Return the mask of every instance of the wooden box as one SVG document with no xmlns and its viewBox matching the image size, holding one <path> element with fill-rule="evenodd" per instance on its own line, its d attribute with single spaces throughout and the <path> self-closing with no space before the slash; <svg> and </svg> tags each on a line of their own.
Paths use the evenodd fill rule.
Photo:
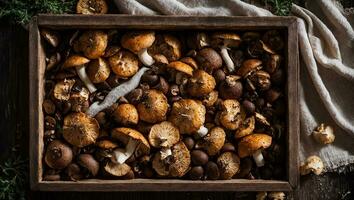
<svg viewBox="0 0 354 200">
<path fill-rule="evenodd" d="M 299 119 L 298 88 L 299 78 L 298 55 L 297 23 L 295 17 L 208 17 L 186 16 L 139 16 L 117 15 L 88 16 L 80 15 L 40 15 L 33 20 L 30 26 L 29 47 L 29 53 L 30 67 L 29 71 L 30 89 L 29 103 L 30 125 L 30 182 L 32 190 L 55 191 L 290 191 L 298 187 L 299 177 L 298 169 L 299 165 L 298 155 L 299 149 Z M 273 180 L 249 180 L 243 179 L 221 180 L 208 180 L 200 181 L 169 179 L 143 179 L 121 180 L 105 180 L 91 179 L 74 182 L 68 181 L 42 181 L 43 143 L 44 126 L 43 119 L 42 104 L 44 92 L 45 57 L 39 33 L 41 27 L 57 29 L 82 29 L 86 28 L 95 29 L 106 29 L 110 28 L 125 29 L 183 30 L 247 30 L 280 29 L 285 33 L 286 37 L 285 63 L 287 74 L 286 92 L 288 101 L 287 108 L 287 129 L 286 143 L 287 150 L 286 176 L 283 181 Z"/>
</svg>

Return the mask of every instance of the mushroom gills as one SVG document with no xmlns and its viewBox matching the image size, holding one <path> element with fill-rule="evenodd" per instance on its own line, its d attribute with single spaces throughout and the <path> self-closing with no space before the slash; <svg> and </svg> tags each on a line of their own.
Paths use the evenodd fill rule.
<svg viewBox="0 0 354 200">
<path fill-rule="evenodd" d="M 76 67 L 76 71 L 79 77 L 84 83 L 85 85 L 92 94 L 94 92 L 98 89 L 95 86 L 88 77 L 86 72 L 85 70 L 85 66 L 83 65 Z"/>
<path fill-rule="evenodd" d="M 161 156 L 161 160 L 163 160 L 172 155 L 172 152 L 170 148 L 163 148 L 160 150 Z"/>
<path fill-rule="evenodd" d="M 229 57 L 228 48 L 226 46 L 222 46 L 220 47 L 221 51 L 221 55 L 227 67 L 229 72 L 233 72 L 235 70 L 235 66 L 230 56 Z"/>
<path fill-rule="evenodd" d="M 120 164 L 123 164 L 127 160 L 133 155 L 138 144 L 138 141 L 134 140 L 135 139 L 130 138 L 126 146 L 125 152 L 123 149 L 116 149 L 114 152 L 114 161 Z"/>
<path fill-rule="evenodd" d="M 205 126 L 201 126 L 198 130 L 197 132 L 198 134 L 201 138 L 208 134 L 208 130 Z"/>
<path fill-rule="evenodd" d="M 257 166 L 257 167 L 261 167 L 264 166 L 265 163 L 264 160 L 261 150 L 258 150 L 252 155 L 255 162 Z"/>
<path fill-rule="evenodd" d="M 146 66 L 150 66 L 155 62 L 153 58 L 149 55 L 146 48 L 143 49 L 138 52 L 138 56 L 141 62 Z"/>
</svg>

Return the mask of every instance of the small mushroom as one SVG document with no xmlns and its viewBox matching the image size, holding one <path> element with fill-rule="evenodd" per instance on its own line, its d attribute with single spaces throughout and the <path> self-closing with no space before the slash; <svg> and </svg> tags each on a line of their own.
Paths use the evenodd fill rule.
<svg viewBox="0 0 354 200">
<path fill-rule="evenodd" d="M 54 102 L 49 99 L 45 99 L 43 102 L 43 104 L 42 104 L 44 112 L 50 115 L 54 114 L 56 109 L 56 107 L 54 103 Z"/>
<path fill-rule="evenodd" d="M 137 31 L 133 32 L 129 32 L 123 35 L 121 39 L 121 45 L 125 48 L 138 55 L 139 58 L 142 63 L 146 66 L 150 66 L 154 63 L 154 59 L 150 56 L 147 50 L 148 48 L 152 46 L 155 40 L 155 33 L 152 31 Z"/>
<path fill-rule="evenodd" d="M 142 155 L 146 155 L 149 154 L 150 150 L 150 146 L 148 142 L 141 133 L 133 129 L 129 128 L 121 127 L 123 128 L 117 128 L 113 129 L 111 133 L 112 137 L 113 138 L 117 139 L 126 145 L 124 149 L 115 149 L 113 152 L 113 159 L 112 161 L 116 163 L 123 164 L 127 160 L 128 160 L 134 153 L 136 158 Z"/>
<path fill-rule="evenodd" d="M 255 127 L 255 117 L 253 116 L 251 116 L 242 121 L 239 128 L 236 130 L 235 134 L 235 138 L 238 139 L 251 134 L 253 131 Z"/>
<path fill-rule="evenodd" d="M 190 66 L 191 66 L 196 70 L 199 68 L 197 63 L 196 60 L 191 57 L 185 57 L 179 60 L 184 63 L 189 65 Z"/>
<path fill-rule="evenodd" d="M 226 153 L 222 153 L 217 159 L 217 165 L 219 166 L 220 172 L 220 178 L 223 179 L 231 179 L 234 175 L 238 173 L 240 168 L 240 160 L 238 156 L 235 153 L 231 152 L 224 152 Z"/>
<path fill-rule="evenodd" d="M 237 71 L 237 75 L 242 76 L 244 78 L 246 78 L 251 74 L 256 71 L 260 70 L 262 67 L 262 61 L 257 59 L 250 59 L 246 60 L 242 63 L 241 68 L 240 67 Z"/>
<path fill-rule="evenodd" d="M 233 72 L 235 70 L 235 66 L 228 52 L 228 48 L 232 47 L 230 48 L 238 47 L 241 42 L 241 39 L 237 34 L 233 33 L 216 33 L 211 36 L 211 37 L 213 41 L 211 42 L 215 45 L 219 47 L 221 51 L 221 55 L 227 67 L 229 72 Z"/>
<path fill-rule="evenodd" d="M 271 78 L 268 72 L 261 70 L 259 70 L 250 75 L 249 79 L 258 87 L 260 91 L 265 91 L 269 89 L 271 85 L 271 81 L 270 78 Z"/>
<path fill-rule="evenodd" d="M 76 42 L 76 48 L 78 52 L 83 52 L 84 56 L 90 59 L 96 59 L 104 55 L 108 42 L 108 36 L 105 32 L 97 30 L 91 30 L 83 33 Z M 75 48 L 75 43 L 74 46 Z"/>
<path fill-rule="evenodd" d="M 65 79 L 56 83 L 54 87 L 53 94 L 54 98 L 59 101 L 65 101 L 69 100 L 70 96 L 70 94 L 71 90 L 75 83 L 75 80 L 71 79 Z"/>
<path fill-rule="evenodd" d="M 121 49 L 121 47 L 119 46 L 113 45 L 109 45 L 111 46 L 107 46 L 107 47 L 103 56 L 103 57 L 108 58 L 114 55 L 120 51 Z"/>
<path fill-rule="evenodd" d="M 228 99 L 224 101 L 223 101 L 220 106 L 221 106 L 221 111 L 218 112 L 219 119 L 218 117 L 218 119 L 221 124 L 226 128 L 230 130 L 234 130 L 238 129 L 242 122 L 241 109 L 240 104 L 237 100 L 233 99 Z"/>
<path fill-rule="evenodd" d="M 79 0 L 76 7 L 76 12 L 79 14 L 105 14 L 108 12 L 108 8 L 107 4 L 105 0 Z"/>
<path fill-rule="evenodd" d="M 71 107 L 72 110 L 76 112 L 84 112 L 87 108 L 87 104 L 89 97 L 89 92 L 87 88 L 82 87 L 79 91 L 71 92 L 71 95 L 68 102 L 70 103 Z"/>
<path fill-rule="evenodd" d="M 271 30 L 269 31 L 268 31 L 263 35 L 262 40 L 263 40 L 265 44 L 269 45 L 270 48 L 276 51 L 282 50 L 284 46 L 285 46 L 284 41 L 281 36 L 279 32 L 280 31 L 275 30 Z"/>
<path fill-rule="evenodd" d="M 266 200 L 267 198 L 267 192 L 263 191 L 262 192 L 258 192 L 256 196 L 256 200 Z"/>
<path fill-rule="evenodd" d="M 205 105 L 207 107 L 211 107 L 217 102 L 218 98 L 218 91 L 214 90 L 212 91 L 206 95 L 204 95 L 202 101 L 203 105 Z"/>
<path fill-rule="evenodd" d="M 96 143 L 97 147 L 104 150 L 109 150 L 114 149 L 118 147 L 118 144 L 108 139 L 103 139 L 97 142 Z"/>
<path fill-rule="evenodd" d="M 285 196 L 284 192 L 271 192 L 267 195 L 268 199 L 273 200 L 282 200 L 286 199 L 286 194 Z"/>
<path fill-rule="evenodd" d="M 215 162 L 210 161 L 206 164 L 205 168 L 206 178 L 212 180 L 217 180 L 219 178 L 220 174 L 218 166 Z"/>
<path fill-rule="evenodd" d="M 197 150 L 198 149 L 201 148 L 205 150 L 208 154 L 209 156 L 213 156 L 217 154 L 221 149 L 223 146 L 225 142 L 226 135 L 224 130 L 220 127 L 213 127 L 206 136 L 199 140 L 198 141 L 196 145 Z"/>
<path fill-rule="evenodd" d="M 220 56 L 214 49 L 210 48 L 204 48 L 197 52 L 196 59 L 200 67 L 201 66 L 205 71 L 210 72 L 211 72 L 218 69 L 222 66 L 222 59 Z"/>
<path fill-rule="evenodd" d="M 182 46 L 180 41 L 174 36 L 169 34 L 165 34 L 161 35 L 157 35 L 154 44 L 149 48 L 148 53 L 152 55 L 157 54 L 161 54 L 165 56 L 168 60 L 169 62 L 178 60 L 181 56 L 181 50 Z"/>
<path fill-rule="evenodd" d="M 49 71 L 51 70 L 60 63 L 61 59 L 61 57 L 60 53 L 56 52 L 58 53 L 55 53 L 48 58 L 46 58 L 47 65 L 46 66 L 46 70 Z"/>
<path fill-rule="evenodd" d="M 206 72 L 202 70 L 198 70 L 194 72 L 192 77 L 189 79 L 188 84 L 188 91 L 191 96 L 195 96 L 196 97 L 206 95 L 213 91 L 216 85 L 215 79 L 210 75 Z"/>
<path fill-rule="evenodd" d="M 256 133 L 243 137 L 238 144 L 238 155 L 242 158 L 252 155 L 257 167 L 263 167 L 265 162 L 262 154 L 262 150 L 267 148 L 271 145 L 272 141 L 272 137 L 268 135 L 260 133 Z"/>
<path fill-rule="evenodd" d="M 109 162 L 104 166 L 104 170 L 109 174 L 117 177 L 121 177 L 126 175 L 131 171 L 131 167 L 128 165 L 124 163 L 122 164 L 112 162 Z"/>
<path fill-rule="evenodd" d="M 83 167 L 87 169 L 90 174 L 90 175 L 95 176 L 98 174 L 99 168 L 99 164 L 91 154 L 80 154 L 78 157 L 78 164 Z"/>
<path fill-rule="evenodd" d="M 178 72 L 181 72 L 189 76 L 192 76 L 193 74 L 193 68 L 187 64 L 180 61 L 174 61 L 170 63 L 169 63 L 167 67 L 169 68 L 167 69 L 173 69 Z"/>
<path fill-rule="evenodd" d="M 221 82 L 218 88 L 219 90 L 220 97 L 223 99 L 238 99 L 242 96 L 243 86 L 240 80 L 240 77 L 235 75 L 230 75 L 226 76 L 225 80 Z"/>
<path fill-rule="evenodd" d="M 266 117 L 265 117 L 261 114 L 257 112 L 255 112 L 255 117 L 256 121 L 260 123 L 261 124 L 265 125 L 266 126 L 270 126 L 270 124 L 267 119 Z"/>
<path fill-rule="evenodd" d="M 178 128 L 174 126 L 171 122 L 165 121 L 158 124 L 153 125 L 150 130 L 148 137 L 148 139 L 151 145 L 152 146 L 156 148 L 162 148 L 161 152 L 160 150 L 161 155 L 161 159 L 165 159 L 166 158 L 172 154 L 172 152 L 170 148 L 180 140 L 180 136 Z"/>
<path fill-rule="evenodd" d="M 309 157 L 308 157 L 305 162 L 300 167 L 300 174 L 302 175 L 306 175 L 312 172 L 317 175 L 319 175 L 323 172 L 324 166 L 324 165 L 320 157 L 314 155 Z"/>
<path fill-rule="evenodd" d="M 81 170 L 79 166 L 80 165 L 74 164 L 76 163 L 72 163 L 68 165 L 65 171 L 67 175 L 70 179 L 70 180 L 75 181 L 79 180 L 83 178 L 83 173 L 82 175 Z"/>
<path fill-rule="evenodd" d="M 188 47 L 192 48 L 193 49 L 200 49 L 204 47 L 209 46 L 210 44 L 209 38 L 207 34 L 203 32 L 200 32 L 196 33 L 191 33 L 187 38 L 187 43 Z"/>
<path fill-rule="evenodd" d="M 181 134 L 188 134 L 197 133 L 200 137 L 204 137 L 207 133 L 208 129 L 203 126 L 205 119 L 206 110 L 204 106 L 201 102 L 195 100 L 189 99 L 181 99 L 181 100 L 174 102 L 170 114 L 169 119 L 173 124 L 179 128 Z"/>
<path fill-rule="evenodd" d="M 139 115 L 137 110 L 134 105 L 130 104 L 120 104 L 114 111 L 112 115 L 113 119 L 124 126 L 134 125 L 138 124 L 139 119 Z"/>
<path fill-rule="evenodd" d="M 163 93 L 159 91 L 154 89 L 150 89 L 143 95 L 142 100 L 137 106 L 137 108 L 139 115 L 140 119 L 146 122 L 153 123 L 155 123 L 163 121 L 166 119 L 166 115 L 168 110 L 168 102 L 166 97 Z"/>
<path fill-rule="evenodd" d="M 71 148 L 66 144 L 58 140 L 53 140 L 48 146 L 46 150 L 45 157 L 45 161 L 48 166 L 54 169 L 62 169 L 69 165 L 71 162 L 73 157 L 73 153 Z"/>
<path fill-rule="evenodd" d="M 79 77 L 84 83 L 91 93 L 96 91 L 97 90 L 95 86 L 91 81 L 88 76 L 85 69 L 85 64 L 87 64 L 90 60 L 82 56 L 76 55 L 72 55 L 64 62 L 63 67 L 65 68 L 69 68 L 74 67 Z"/>
<path fill-rule="evenodd" d="M 99 125 L 95 118 L 93 118 L 81 112 L 77 112 L 79 113 L 72 113 L 68 115 L 64 118 L 63 129 L 63 136 L 66 141 L 75 146 L 80 148 L 95 143 L 96 140 L 99 135 Z"/>
<path fill-rule="evenodd" d="M 272 74 L 279 68 L 281 61 L 281 56 L 277 54 L 272 54 L 274 55 L 270 55 L 267 59 L 265 65 L 265 69 L 268 73 Z"/>
<path fill-rule="evenodd" d="M 124 50 L 120 50 L 119 52 L 112 56 L 108 59 L 109 63 L 110 66 L 113 72 L 120 77 L 125 78 L 127 78 L 133 76 L 138 71 L 139 67 L 139 63 L 138 59 L 135 55 L 128 51 Z"/>
<path fill-rule="evenodd" d="M 334 139 L 335 141 L 335 136 L 333 132 L 334 132 L 332 127 L 324 124 L 325 123 L 321 123 L 312 133 L 313 138 L 319 143 L 322 144 L 328 144 L 333 143 Z"/>
<path fill-rule="evenodd" d="M 110 68 L 106 61 L 104 59 L 100 58 L 90 62 L 87 69 L 87 74 L 90 80 L 94 83 L 101 83 L 103 82 L 109 77 L 110 73 Z"/>
<path fill-rule="evenodd" d="M 53 47 L 57 47 L 58 46 L 60 41 L 60 37 L 58 33 L 52 30 L 46 29 L 42 29 L 40 32 L 41 36 Z"/>
<path fill-rule="evenodd" d="M 169 175 L 173 177 L 181 177 L 187 173 L 191 162 L 191 157 L 189 151 L 183 142 L 179 142 L 172 147 L 172 152 L 171 159 L 161 159 L 161 153 L 157 152 L 154 157 L 152 163 L 153 169 L 161 176 L 167 176 Z"/>
</svg>

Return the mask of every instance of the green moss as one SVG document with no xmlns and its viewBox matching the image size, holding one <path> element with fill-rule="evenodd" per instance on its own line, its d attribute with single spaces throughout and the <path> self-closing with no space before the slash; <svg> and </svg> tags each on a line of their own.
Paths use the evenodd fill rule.
<svg viewBox="0 0 354 200">
<path fill-rule="evenodd" d="M 273 13 L 273 14 L 281 16 L 285 16 L 289 15 L 293 1 L 294 0 L 263 0 L 264 4 L 265 2 L 266 7 L 270 7 L 270 9 Z"/>
</svg>

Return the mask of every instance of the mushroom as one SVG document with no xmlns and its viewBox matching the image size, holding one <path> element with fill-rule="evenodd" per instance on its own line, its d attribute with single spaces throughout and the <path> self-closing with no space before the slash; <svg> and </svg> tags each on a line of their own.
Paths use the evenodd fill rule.
<svg viewBox="0 0 354 200">
<path fill-rule="evenodd" d="M 256 196 L 256 200 L 266 200 L 267 198 L 267 192 L 263 191 L 262 192 L 258 192 Z"/>
<path fill-rule="evenodd" d="M 56 83 L 54 87 L 53 94 L 54 98 L 59 101 L 65 101 L 69 100 L 72 87 L 73 87 L 76 81 L 73 79 L 65 79 Z"/>
<path fill-rule="evenodd" d="M 265 91 L 269 89 L 271 85 L 271 81 L 270 78 L 271 78 L 268 72 L 261 70 L 259 70 L 251 74 L 249 79 L 258 87 L 260 91 Z"/>
<path fill-rule="evenodd" d="M 206 176 L 207 179 L 216 180 L 219 178 L 220 174 L 219 169 L 216 163 L 211 161 L 210 161 L 206 164 L 205 168 Z"/>
<path fill-rule="evenodd" d="M 151 128 L 148 137 L 148 139 L 151 145 L 152 146 L 156 148 L 162 148 L 161 152 L 160 150 L 161 155 L 161 159 L 165 159 L 166 158 L 172 154 L 172 152 L 170 148 L 179 141 L 180 137 L 179 131 L 177 127 L 174 126 L 171 122 L 165 121 L 158 124 L 154 124 Z"/>
<path fill-rule="evenodd" d="M 191 57 L 185 57 L 179 60 L 184 63 L 190 65 L 188 66 L 192 66 L 195 70 L 198 69 L 198 65 L 196 61 L 196 60 Z"/>
<path fill-rule="evenodd" d="M 105 14 L 108 12 L 108 8 L 107 4 L 105 0 L 79 0 L 76 7 L 76 12 L 79 14 Z"/>
<path fill-rule="evenodd" d="M 107 47 L 103 56 L 103 57 L 108 58 L 114 55 L 120 51 L 121 49 L 121 47 L 119 46 L 114 45 L 111 45 L 107 46 Z"/>
<path fill-rule="evenodd" d="M 217 154 L 221 149 L 223 146 L 225 142 L 226 135 L 224 130 L 220 127 L 213 127 L 209 132 L 207 135 L 197 142 L 196 147 L 197 149 L 201 148 L 205 150 L 208 154 L 209 156 L 213 156 Z"/>
<path fill-rule="evenodd" d="M 114 111 L 112 114 L 113 119 L 124 126 L 134 125 L 138 124 L 139 119 L 139 115 L 137 110 L 134 105 L 130 104 L 120 104 Z"/>
<path fill-rule="evenodd" d="M 87 64 L 90 60 L 82 56 L 76 55 L 72 55 L 64 62 L 63 67 L 65 68 L 69 68 L 74 67 L 79 77 L 84 83 L 91 93 L 95 92 L 97 90 L 95 86 L 91 81 L 87 75 L 85 68 L 85 64 Z"/>
<path fill-rule="evenodd" d="M 189 65 L 180 61 L 174 61 L 170 63 L 169 63 L 167 67 L 171 69 L 173 69 L 178 72 L 181 72 L 189 76 L 192 76 L 193 75 L 193 71 L 194 69 Z"/>
<path fill-rule="evenodd" d="M 83 52 L 83 53 L 87 58 L 92 59 L 96 59 L 104 55 L 108 42 L 108 36 L 105 32 L 98 30 L 91 30 L 83 33 L 75 43 L 74 45 L 74 49 L 75 49 L 79 52 Z"/>
<path fill-rule="evenodd" d="M 168 102 L 166 96 L 160 91 L 154 89 L 150 89 L 143 95 L 142 100 L 137 106 L 137 108 L 139 115 L 140 119 L 146 122 L 153 123 L 155 123 L 163 121 L 166 119 L 166 115 L 168 110 Z"/>
<path fill-rule="evenodd" d="M 286 194 L 285 196 L 284 192 L 271 192 L 267 195 L 268 199 L 273 200 L 282 200 L 286 199 Z"/>
<path fill-rule="evenodd" d="M 197 52 L 196 59 L 200 67 L 201 66 L 205 71 L 210 72 L 211 72 L 221 67 L 222 65 L 222 59 L 220 56 L 214 49 L 210 48 L 204 48 Z"/>
<path fill-rule="evenodd" d="M 129 32 L 124 34 L 121 39 L 121 45 L 125 48 L 138 55 L 139 58 L 142 63 L 146 66 L 150 66 L 154 63 L 154 59 L 150 56 L 147 50 L 148 48 L 152 46 L 155 40 L 155 33 L 152 31 L 137 31 L 133 32 Z"/>
<path fill-rule="evenodd" d="M 210 41 L 206 33 L 202 32 L 197 32 L 199 33 L 190 33 L 192 34 L 187 37 L 187 43 L 188 47 L 192 48 L 193 49 L 200 49 L 204 47 L 209 46 Z"/>
<path fill-rule="evenodd" d="M 52 30 L 46 29 L 41 29 L 40 33 L 41 35 L 51 46 L 56 47 L 58 46 L 60 41 L 60 37 L 58 33 Z"/>
<path fill-rule="evenodd" d="M 321 123 L 312 133 L 313 138 L 319 143 L 322 144 L 328 144 L 333 143 L 334 139 L 335 141 L 335 136 L 333 132 L 334 132 L 332 127 L 324 124 L 325 123 Z"/>
<path fill-rule="evenodd" d="M 232 47 L 230 48 L 238 47 L 241 42 L 241 39 L 237 34 L 233 33 L 216 33 L 211 36 L 211 37 L 213 41 L 211 42 L 215 45 L 219 47 L 221 51 L 221 55 L 227 67 L 229 72 L 233 72 L 235 70 L 235 66 L 228 52 L 228 48 Z"/>
<path fill-rule="evenodd" d="M 243 62 L 241 66 L 237 71 L 237 75 L 242 76 L 244 78 L 246 78 L 251 74 L 256 71 L 260 70 L 262 67 L 262 61 L 257 59 L 248 59 Z"/>
<path fill-rule="evenodd" d="M 152 55 L 157 54 L 161 54 L 165 56 L 168 60 L 169 62 L 178 60 L 181 56 L 181 50 L 182 46 L 180 41 L 174 36 L 169 34 L 165 34 L 161 35 L 157 35 L 154 44 L 149 48 L 148 53 Z"/>
<path fill-rule="evenodd" d="M 111 175 L 115 176 L 120 177 L 127 175 L 131 170 L 131 167 L 128 165 L 124 163 L 122 164 L 112 162 L 109 162 L 104 166 L 104 170 Z"/>
<path fill-rule="evenodd" d="M 238 99 L 242 96 L 243 86 L 240 80 L 240 77 L 235 75 L 228 75 L 220 84 L 218 88 L 219 90 L 220 97 L 224 99 Z"/>
<path fill-rule="evenodd" d="M 99 168 L 99 164 L 91 154 L 80 154 L 78 157 L 78 164 L 86 169 L 87 169 L 90 174 L 90 175 L 95 176 L 98 174 Z"/>
<path fill-rule="evenodd" d="M 62 169 L 69 165 L 71 162 L 73 157 L 73 153 L 71 148 L 66 144 L 59 140 L 53 140 L 48 146 L 46 150 L 45 157 L 44 157 L 46 164 L 50 167 L 54 169 Z"/>
<path fill-rule="evenodd" d="M 212 91 L 206 95 L 204 96 L 203 97 L 202 101 L 203 105 L 205 105 L 207 107 L 211 107 L 217 102 L 218 98 L 218 91 L 214 90 Z"/>
<path fill-rule="evenodd" d="M 194 72 L 192 77 L 189 79 L 188 84 L 188 91 L 191 96 L 201 96 L 206 95 L 213 91 L 216 85 L 215 79 L 210 75 L 206 72 L 202 70 L 198 70 Z"/>
<path fill-rule="evenodd" d="M 119 52 L 109 58 L 109 64 L 113 72 L 120 77 L 127 78 L 132 76 L 138 71 L 139 67 L 139 63 L 138 59 L 135 55 L 128 51 L 124 50 L 120 50 Z"/>
<path fill-rule="evenodd" d="M 96 142 L 97 147 L 99 147 L 101 149 L 107 150 L 114 149 L 118 147 L 118 144 L 108 139 L 103 139 L 101 140 Z"/>
<path fill-rule="evenodd" d="M 84 88 L 86 87 L 81 87 L 79 91 L 71 92 L 71 95 L 69 99 L 69 102 L 71 106 L 71 110 L 75 111 L 76 112 L 81 112 L 85 110 L 88 106 L 87 103 L 88 105 L 89 94 L 90 96 L 88 89 Z"/>
<path fill-rule="evenodd" d="M 279 68 L 281 61 L 281 56 L 277 54 L 272 54 L 274 55 L 270 55 L 267 59 L 265 65 L 265 69 L 268 73 L 272 74 Z"/>
<path fill-rule="evenodd" d="M 161 159 L 161 153 L 157 152 L 154 157 L 152 163 L 153 169 L 161 176 L 167 176 L 169 175 L 173 177 L 181 177 L 186 174 L 189 168 L 191 161 L 191 157 L 189 151 L 183 142 L 180 141 L 172 147 L 172 152 L 171 159 Z"/>
<path fill-rule="evenodd" d="M 221 111 L 218 112 L 217 116 L 219 117 L 218 119 L 221 124 L 226 128 L 230 130 L 234 130 L 238 129 L 242 122 L 241 109 L 240 103 L 237 100 L 233 99 L 228 99 L 224 101 L 223 101 L 220 106 L 221 106 Z"/>
<path fill-rule="evenodd" d="M 46 58 L 46 64 L 47 62 L 46 69 L 48 71 L 49 71 L 53 69 L 55 69 L 53 68 L 59 64 L 61 60 L 61 56 L 59 52 L 57 52 L 55 53 L 48 58 Z"/>
<path fill-rule="evenodd" d="M 239 128 L 236 130 L 235 134 L 235 138 L 238 139 L 251 134 L 253 131 L 255 127 L 255 117 L 253 116 L 251 116 L 242 121 Z"/>
<path fill-rule="evenodd" d="M 220 178 L 223 179 L 230 179 L 236 174 L 239 172 L 240 164 L 240 160 L 238 156 L 235 153 L 231 152 L 223 152 L 217 159 L 217 165 L 219 166 L 220 172 Z"/>
<path fill-rule="evenodd" d="M 190 99 L 181 99 L 181 100 L 174 102 L 172 108 L 171 113 L 170 111 L 169 121 L 179 128 L 181 134 L 191 134 L 196 132 L 200 137 L 204 137 L 208 132 L 207 128 L 203 126 L 205 119 L 206 110 L 204 106 L 200 101 L 198 101 Z"/>
<path fill-rule="evenodd" d="M 320 157 L 314 155 L 309 157 L 308 157 L 305 162 L 300 167 L 300 174 L 302 175 L 306 175 L 312 172 L 317 175 L 319 175 L 323 172 L 324 166 L 324 165 Z"/>
<path fill-rule="evenodd" d="M 84 113 L 80 112 L 76 113 L 72 113 L 68 115 L 64 118 L 63 129 L 63 135 L 64 139 L 74 146 L 79 147 L 84 147 L 94 143 L 99 135 L 99 125 L 95 118 L 93 118 Z"/>
<path fill-rule="evenodd" d="M 138 156 L 149 154 L 150 150 L 150 146 L 148 142 L 141 133 L 135 130 L 130 128 L 123 127 L 121 128 L 116 128 L 111 131 L 112 138 L 117 139 L 126 145 L 125 149 L 115 149 L 113 152 L 113 157 L 112 161 L 116 163 L 122 164 L 134 154 L 135 154 L 135 157 L 140 157 Z"/>
<path fill-rule="evenodd" d="M 87 74 L 90 80 L 94 83 L 101 83 L 105 81 L 109 76 L 111 71 L 109 66 L 105 60 L 101 58 L 99 58 L 95 60 L 90 62 L 87 68 Z"/>
<path fill-rule="evenodd" d="M 257 167 L 263 167 L 265 162 L 262 154 L 262 150 L 267 148 L 271 145 L 272 141 L 272 137 L 268 135 L 260 133 L 256 133 L 243 137 L 238 144 L 238 155 L 242 158 L 252 155 Z"/>
</svg>

